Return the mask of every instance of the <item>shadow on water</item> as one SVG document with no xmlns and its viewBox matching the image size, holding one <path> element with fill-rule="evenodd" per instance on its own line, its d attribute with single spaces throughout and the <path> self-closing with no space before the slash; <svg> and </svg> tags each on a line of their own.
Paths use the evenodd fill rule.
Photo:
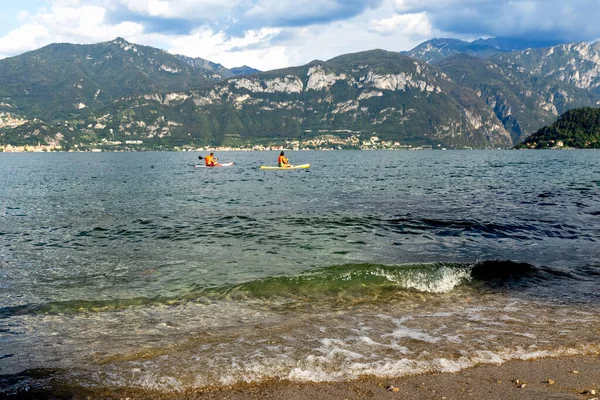
<svg viewBox="0 0 600 400">
<path fill-rule="evenodd" d="M 179 398 L 175 395 L 161 394 L 149 391 L 106 387 L 98 388 L 88 388 L 77 385 L 73 385 L 63 379 L 64 371 L 49 369 L 32 369 L 16 374 L 12 374 L 0 375 L 0 398 L 8 400 L 40 400 L 44 399 L 63 400 L 86 399 L 104 399 L 106 400 L 130 398 L 150 399 L 171 398 Z"/>
<path fill-rule="evenodd" d="M 135 392 L 131 390 L 126 390 L 118 388 L 112 388 L 106 387 L 94 389 L 71 384 L 63 379 L 67 371 L 63 371 L 54 369 L 31 369 L 15 374 L 0 375 L 0 398 L 8 400 L 39 400 L 46 399 L 63 400 L 86 399 L 106 399 L 141 398 L 149 398 L 158 399 L 162 397 L 156 393 L 152 393 L 142 390 Z"/>
</svg>

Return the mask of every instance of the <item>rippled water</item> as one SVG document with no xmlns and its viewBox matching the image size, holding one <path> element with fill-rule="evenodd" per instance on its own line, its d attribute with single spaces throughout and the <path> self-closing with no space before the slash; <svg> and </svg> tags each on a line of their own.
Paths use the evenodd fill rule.
<svg viewBox="0 0 600 400">
<path fill-rule="evenodd" d="M 276 163 L 277 152 L 235 152 L 218 154 L 221 160 L 236 162 L 229 168 L 194 168 L 198 153 L 106 153 L 0 154 L 0 392 L 13 393 L 54 382 L 69 386 L 178 390 L 276 377 L 300 380 L 350 379 L 367 373 L 384 376 L 435 370 L 455 370 L 481 362 L 500 362 L 513 358 L 597 352 L 600 344 L 595 326 L 600 320 L 600 153 L 593 151 L 488 151 L 338 152 L 286 152 L 293 163 L 312 163 L 309 170 L 260 171 L 258 165 Z"/>
</svg>

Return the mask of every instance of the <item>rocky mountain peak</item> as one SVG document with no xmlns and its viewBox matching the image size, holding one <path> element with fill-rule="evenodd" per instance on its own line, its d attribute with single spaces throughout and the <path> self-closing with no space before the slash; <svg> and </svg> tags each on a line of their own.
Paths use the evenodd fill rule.
<svg viewBox="0 0 600 400">
<path fill-rule="evenodd" d="M 494 59 L 510 65 L 513 69 L 528 73 L 530 76 L 543 77 L 571 84 L 578 88 L 600 92 L 600 49 L 596 46 L 583 42 L 577 43 L 563 44 L 543 49 L 532 49 L 495 56 Z"/>
<path fill-rule="evenodd" d="M 106 43 L 113 44 L 115 44 L 120 46 L 123 45 L 128 45 L 132 44 L 128 42 L 128 41 L 121 37 L 118 37 L 113 40 Z"/>
</svg>

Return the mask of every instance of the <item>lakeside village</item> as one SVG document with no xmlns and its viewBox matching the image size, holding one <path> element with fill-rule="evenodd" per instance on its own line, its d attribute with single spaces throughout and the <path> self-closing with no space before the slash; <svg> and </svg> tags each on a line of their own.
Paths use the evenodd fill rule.
<svg viewBox="0 0 600 400">
<path fill-rule="evenodd" d="M 361 139 L 361 134 L 353 133 L 344 138 L 330 134 L 321 135 L 315 138 L 304 140 L 286 140 L 284 144 L 249 144 L 238 147 L 228 146 L 200 146 L 188 145 L 158 148 L 154 145 L 148 145 L 142 140 L 108 141 L 104 139 L 99 143 L 81 144 L 74 144 L 67 151 L 72 152 L 100 152 L 107 151 L 111 152 L 128 151 L 158 151 L 162 150 L 171 151 L 247 151 L 292 150 L 319 150 L 323 151 L 340 150 L 420 150 L 431 150 L 435 147 L 431 145 L 414 146 L 410 145 L 403 145 L 398 142 L 380 140 L 374 133 L 365 139 Z M 14 153 L 21 152 L 56 152 L 65 151 L 61 145 L 45 145 L 41 144 L 35 145 L 16 146 L 0 144 L 0 152 Z M 436 149 L 447 150 L 438 144 Z"/>
</svg>

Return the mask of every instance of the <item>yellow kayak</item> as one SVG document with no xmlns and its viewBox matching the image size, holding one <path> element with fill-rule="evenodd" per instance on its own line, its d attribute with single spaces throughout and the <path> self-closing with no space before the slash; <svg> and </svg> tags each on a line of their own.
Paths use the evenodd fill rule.
<svg viewBox="0 0 600 400">
<path fill-rule="evenodd" d="M 267 170 L 283 170 L 302 169 L 306 169 L 310 167 L 310 164 L 303 164 L 299 165 L 292 165 L 284 167 L 274 166 L 260 166 L 260 169 Z"/>
</svg>

